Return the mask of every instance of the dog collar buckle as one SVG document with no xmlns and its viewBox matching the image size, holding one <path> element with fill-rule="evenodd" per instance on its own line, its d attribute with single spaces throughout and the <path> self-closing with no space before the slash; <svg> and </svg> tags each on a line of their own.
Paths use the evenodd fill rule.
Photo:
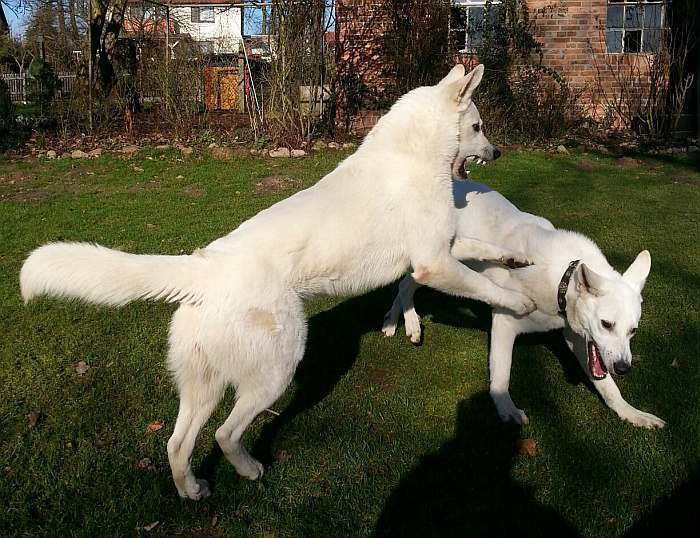
<svg viewBox="0 0 700 538">
<path fill-rule="evenodd" d="M 557 299 L 559 310 L 559 314 L 565 318 L 567 317 L 566 310 L 567 303 L 566 299 L 566 295 L 569 285 L 571 277 L 581 260 L 575 260 L 570 262 L 560 281 L 558 288 Z"/>
</svg>

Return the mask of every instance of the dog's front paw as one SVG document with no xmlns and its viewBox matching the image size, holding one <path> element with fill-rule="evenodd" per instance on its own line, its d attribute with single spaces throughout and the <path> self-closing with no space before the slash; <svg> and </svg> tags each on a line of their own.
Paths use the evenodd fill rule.
<svg viewBox="0 0 700 538">
<path fill-rule="evenodd" d="M 534 301 L 528 297 L 518 292 L 512 292 L 502 306 L 515 314 L 520 316 L 528 314 L 536 310 L 537 307 Z"/>
<path fill-rule="evenodd" d="M 502 264 L 511 269 L 516 269 L 530 266 L 535 264 L 534 262 L 525 256 L 515 253 L 509 257 L 505 257 L 500 260 Z"/>
<path fill-rule="evenodd" d="M 398 316 L 393 309 L 387 312 L 384 317 L 382 329 L 383 334 L 387 337 L 391 337 L 395 335 L 398 323 Z"/>
<path fill-rule="evenodd" d="M 405 313 L 404 316 L 406 334 L 410 340 L 414 344 L 419 344 L 421 340 L 421 335 L 422 331 L 421 324 L 421 319 L 419 315 L 414 310 Z"/>
<path fill-rule="evenodd" d="M 663 428 L 666 424 L 666 422 L 655 415 L 638 410 L 632 407 L 630 410 L 620 415 L 622 419 L 629 422 L 635 426 L 650 429 L 658 429 Z"/>
<path fill-rule="evenodd" d="M 505 423 L 512 421 L 517 424 L 522 425 L 528 424 L 529 420 L 524 411 L 515 406 L 509 395 L 504 395 L 492 395 L 492 398 L 496 406 L 499 417 Z"/>
</svg>

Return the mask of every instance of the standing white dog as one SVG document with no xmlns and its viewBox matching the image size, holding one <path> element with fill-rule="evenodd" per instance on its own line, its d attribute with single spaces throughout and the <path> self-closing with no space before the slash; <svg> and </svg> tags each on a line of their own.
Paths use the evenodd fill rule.
<svg viewBox="0 0 700 538">
<path fill-rule="evenodd" d="M 456 225 L 450 172 L 457 158 L 493 159 L 491 144 L 476 149 L 459 145 L 460 124 L 481 121 L 471 98 L 483 75 L 483 65 L 466 75 L 463 66 L 457 66 L 437 86 L 418 88 L 400 99 L 368 135 L 359 149 L 317 184 L 259 213 L 228 235 L 187 256 L 157 256 L 128 254 L 89 244 L 53 243 L 35 250 L 26 261 L 19 276 L 24 301 L 43 294 L 118 306 L 140 299 L 159 299 L 180 303 L 170 327 L 168 363 L 180 392 L 180 410 L 167 448 L 174 481 L 180 496 L 197 500 L 210 494 L 206 481 L 196 479 L 189 464 L 196 437 L 229 386 L 235 387 L 237 402 L 228 418 L 215 434 L 222 451 L 241 476 L 256 480 L 264 469 L 241 445 L 241 436 L 255 417 L 282 395 L 304 353 L 307 330 L 301 299 L 317 294 L 358 294 L 394 281 L 412 265 L 417 281 L 451 294 L 479 299 L 520 314 L 534 310 L 534 303 L 525 295 L 504 289 L 460 263 L 450 252 Z"/>
<path fill-rule="evenodd" d="M 515 406 L 509 394 L 509 383 L 514 341 L 518 334 L 563 329 L 567 344 L 577 357 L 587 375 L 607 405 L 623 419 L 637 426 L 649 428 L 663 427 L 666 423 L 654 415 L 640 411 L 626 402 L 609 373 L 624 374 L 631 368 L 630 340 L 637 329 L 641 313 L 641 292 L 651 267 L 651 258 L 648 251 L 642 251 L 622 276 L 612 268 L 598 247 L 589 239 L 577 233 L 557 229 L 546 219 L 520 211 L 503 196 L 476 182 L 457 181 L 453 183 L 455 202 L 458 212 L 457 238 L 470 237 L 498 248 L 520 251 L 535 265 L 519 269 L 510 270 L 495 265 L 470 262 L 471 266 L 502 286 L 520 290 L 535 300 L 538 310 L 521 317 L 495 307 L 492 317 L 490 358 L 490 392 L 502 420 L 528 423 L 527 415 Z M 400 314 L 403 310 L 407 334 L 415 344 L 420 340 L 420 319 L 413 306 L 413 295 L 419 286 L 409 274 L 400 284 L 398 296 L 385 318 L 383 330 L 388 337 L 394 335 Z M 475 257 L 467 253 L 462 259 L 472 261 Z"/>
</svg>

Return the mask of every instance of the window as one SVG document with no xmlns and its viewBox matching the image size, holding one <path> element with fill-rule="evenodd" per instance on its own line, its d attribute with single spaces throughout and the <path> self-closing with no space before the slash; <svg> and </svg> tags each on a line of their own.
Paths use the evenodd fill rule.
<svg viewBox="0 0 700 538">
<path fill-rule="evenodd" d="M 663 31 L 666 26 L 666 2 L 661 0 L 608 0 L 606 31 L 607 53 L 653 53 L 658 51 L 662 43 Z"/>
<path fill-rule="evenodd" d="M 453 50 L 462 53 L 467 53 L 472 54 L 476 52 L 478 47 L 483 39 L 483 26 L 486 16 L 489 16 L 490 20 L 494 20 L 495 13 L 492 8 L 487 10 L 487 4 L 496 4 L 500 2 L 496 1 L 488 2 L 487 0 L 454 0 L 451 11 L 450 30 L 450 34 Z"/>
<path fill-rule="evenodd" d="M 191 7 L 191 22 L 196 23 L 213 23 L 215 18 L 214 13 L 214 7 Z"/>
</svg>

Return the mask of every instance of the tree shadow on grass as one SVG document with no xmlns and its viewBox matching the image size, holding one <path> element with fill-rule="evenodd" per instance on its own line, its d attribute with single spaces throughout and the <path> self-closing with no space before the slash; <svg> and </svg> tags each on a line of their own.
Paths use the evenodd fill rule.
<svg viewBox="0 0 700 538">
<path fill-rule="evenodd" d="M 446 443 L 436 452 L 423 457 L 417 466 L 404 477 L 388 499 L 373 534 L 377 538 L 383 537 L 522 536 L 557 536 L 576 537 L 577 533 L 573 526 L 554 510 L 537 502 L 530 490 L 514 481 L 510 475 L 514 459 L 517 455 L 516 442 L 519 437 L 520 428 L 514 425 L 505 425 L 494 419 L 491 400 L 486 393 L 480 393 L 459 403 L 454 438 Z"/>
</svg>

